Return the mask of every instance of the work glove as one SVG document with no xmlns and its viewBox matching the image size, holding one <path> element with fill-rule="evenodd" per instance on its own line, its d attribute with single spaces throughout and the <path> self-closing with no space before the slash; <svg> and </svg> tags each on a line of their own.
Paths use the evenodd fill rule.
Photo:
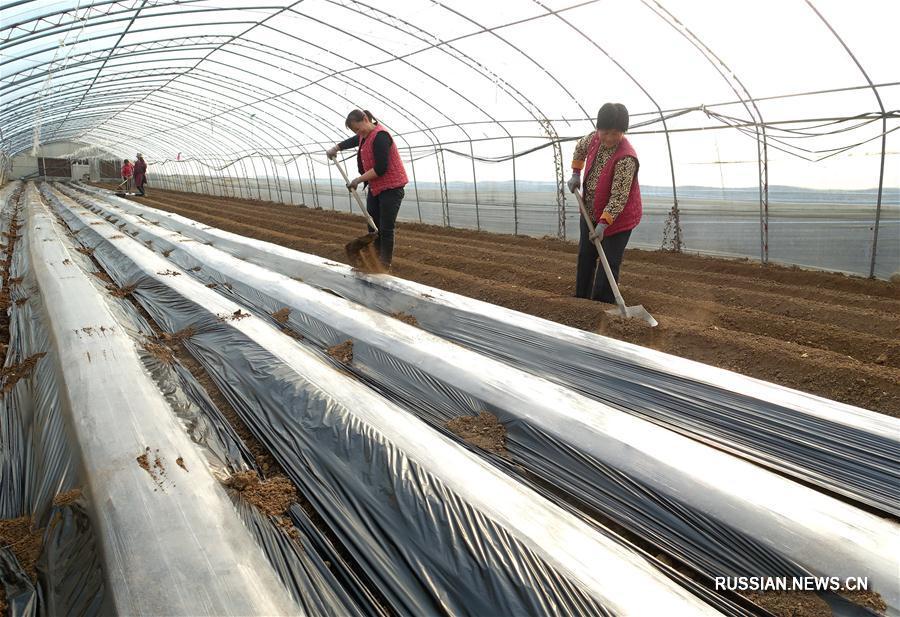
<svg viewBox="0 0 900 617">
<path fill-rule="evenodd" d="M 338 145 L 335 145 L 327 150 L 326 153 L 329 159 L 334 159 L 340 150 Z"/>
<path fill-rule="evenodd" d="M 347 182 L 347 187 L 350 191 L 354 191 L 356 190 L 358 186 L 362 181 L 360 177 L 357 177 L 349 182 L 348 184 Z"/>
<path fill-rule="evenodd" d="M 567 185 L 570 191 L 570 192 L 574 193 L 579 187 L 581 183 L 580 172 L 574 171 L 567 183 Z"/>
<path fill-rule="evenodd" d="M 593 232 L 589 234 L 589 238 L 592 243 L 596 240 L 603 240 L 605 232 L 608 226 L 608 224 L 602 221 L 597 223 L 595 227 Z"/>
</svg>

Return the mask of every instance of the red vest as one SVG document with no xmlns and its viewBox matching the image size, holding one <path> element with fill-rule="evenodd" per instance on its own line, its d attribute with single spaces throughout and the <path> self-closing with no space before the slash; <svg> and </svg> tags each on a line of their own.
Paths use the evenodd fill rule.
<svg viewBox="0 0 900 617">
<path fill-rule="evenodd" d="M 371 195 L 376 196 L 385 190 L 403 187 L 409 182 L 395 142 L 392 141 L 386 173 L 369 181 L 369 191 Z M 375 125 L 375 129 L 361 142 L 359 152 L 364 172 L 374 168 L 374 161 L 373 144 L 376 136 L 379 132 L 387 130 L 380 125 Z"/>
<path fill-rule="evenodd" d="M 615 166 L 618 161 L 629 156 L 634 158 L 639 170 L 639 164 L 636 153 L 628 140 L 623 138 L 616 150 L 600 172 L 594 196 L 593 210 L 594 220 L 598 221 L 610 199 Z M 626 205 L 605 232 L 607 236 L 633 229 L 638 225 L 642 217 L 642 202 L 636 170 Z M 600 147 L 599 135 L 595 133 L 590 143 L 587 156 L 585 179 L 587 179 Z"/>
</svg>

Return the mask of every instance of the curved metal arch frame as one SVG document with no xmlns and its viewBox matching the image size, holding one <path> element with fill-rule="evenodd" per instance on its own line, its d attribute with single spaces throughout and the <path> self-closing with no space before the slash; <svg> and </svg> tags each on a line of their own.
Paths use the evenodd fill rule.
<svg viewBox="0 0 900 617">
<path fill-rule="evenodd" d="M 373 74 L 376 66 L 384 62 L 399 62 L 433 79 L 408 59 L 429 49 L 438 49 L 484 79 L 501 86 L 504 93 L 543 129 L 549 145 L 554 147 L 558 193 L 562 193 L 561 169 L 559 144 L 565 139 L 560 139 L 554 128 L 554 120 L 549 119 L 521 90 L 457 48 L 453 43 L 468 37 L 488 34 L 507 45 L 550 77 L 564 94 L 580 107 L 580 103 L 555 76 L 526 52 L 516 46 L 497 32 L 503 28 L 533 20 L 554 16 L 590 41 L 580 30 L 563 17 L 560 13 L 593 3 L 599 0 L 589 0 L 553 11 L 538 0 L 532 0 L 546 12 L 488 28 L 441 2 L 434 3 L 442 9 L 467 20 L 480 29 L 446 40 L 433 36 L 409 22 L 389 15 L 363 2 L 354 0 L 353 6 L 365 7 L 371 16 L 385 25 L 425 43 L 425 47 L 408 53 L 396 54 L 367 41 L 373 47 L 390 56 L 386 61 L 369 64 L 361 64 L 337 54 L 334 55 L 352 66 L 336 71 L 325 65 L 311 62 L 302 66 L 324 74 L 296 89 L 278 92 L 254 85 L 250 88 L 238 89 L 237 80 L 231 80 L 224 89 L 235 92 L 235 97 L 224 97 L 236 103 L 211 117 L 206 117 L 196 109 L 189 113 L 166 105 L 175 103 L 173 96 L 196 103 L 189 90 L 171 87 L 174 81 L 188 79 L 200 82 L 198 67 L 204 63 L 215 64 L 209 57 L 218 51 L 237 52 L 227 48 L 244 46 L 259 52 L 254 47 L 259 42 L 242 38 L 251 31 L 261 26 L 291 37 L 307 45 L 315 44 L 264 23 L 286 11 L 316 22 L 316 18 L 294 8 L 300 1 L 262 6 L 232 6 L 227 8 L 239 15 L 242 10 L 270 11 L 262 20 L 231 22 L 210 22 L 205 25 L 248 24 L 248 28 L 239 33 L 230 35 L 200 35 L 180 37 L 184 41 L 203 38 L 209 40 L 217 39 L 217 43 L 210 46 L 188 43 L 181 47 L 172 43 L 173 39 L 160 39 L 148 44 L 157 43 L 162 47 L 148 49 L 146 41 L 120 47 L 127 33 L 162 30 L 170 26 L 130 30 L 143 16 L 139 15 L 144 8 L 153 9 L 152 18 L 191 13 L 205 13 L 218 10 L 192 6 L 205 0 L 157 0 L 152 7 L 146 7 L 148 0 L 102 0 L 85 6 L 60 10 L 32 16 L 12 24 L 0 32 L 0 49 L 37 41 L 43 38 L 65 34 L 79 29 L 84 30 L 86 21 L 91 26 L 101 27 L 123 22 L 128 24 L 124 32 L 93 37 L 97 39 L 118 37 L 112 46 L 100 51 L 94 50 L 81 56 L 85 62 L 74 65 L 88 67 L 85 73 L 93 73 L 87 86 L 68 96 L 56 92 L 53 99 L 66 110 L 61 120 L 58 115 L 44 114 L 43 118 L 56 123 L 49 132 L 55 142 L 63 137 L 79 137 L 109 135 L 127 125 L 132 109 L 144 111 L 147 100 L 158 100 L 156 107 L 178 112 L 189 121 L 143 134 L 135 138 L 147 144 L 157 144 L 170 151 L 186 143 L 204 145 L 200 131 L 188 127 L 194 123 L 212 122 L 215 117 L 226 117 L 233 126 L 226 128 L 220 125 L 220 136 L 232 149 L 227 156 L 239 153 L 238 147 L 249 144 L 253 146 L 240 160 L 242 167 L 244 158 L 248 158 L 255 171 L 254 157 L 260 157 L 268 182 L 269 174 L 266 164 L 271 165 L 278 185 L 278 175 L 275 166 L 279 158 L 286 167 L 286 158 L 295 148 L 302 151 L 289 160 L 296 165 L 299 157 L 305 157 L 313 179 L 313 156 L 307 146 L 294 139 L 287 139 L 278 129 L 289 125 L 292 133 L 298 135 L 304 143 L 312 145 L 321 143 L 296 125 L 275 114 L 257 114 L 241 113 L 242 109 L 252 107 L 265 111 L 263 106 L 277 99 L 280 105 L 303 115 L 305 124 L 326 138 L 331 133 L 339 133 L 330 123 L 325 114 L 320 115 L 293 100 L 293 95 L 313 85 L 325 88 L 333 95 L 350 103 L 350 99 L 324 85 L 325 80 L 334 79 L 363 90 L 365 86 L 355 84 L 343 74 L 360 70 Z M 761 261 L 767 261 L 767 238 L 765 233 L 768 199 L 768 156 L 769 138 L 766 133 L 767 124 L 759 111 L 754 98 L 738 77 L 734 75 L 720 57 L 664 7 L 659 0 L 640 0 L 645 5 L 689 41 L 697 50 L 719 73 L 722 78 L 733 90 L 752 120 L 751 124 L 737 122 L 724 116 L 709 115 L 727 126 L 746 133 L 746 127 L 752 126 L 758 146 L 758 163 L 760 167 L 760 187 L 761 217 Z M 148 81 L 137 92 L 140 97 L 115 110 L 114 97 L 123 92 L 115 89 L 114 82 L 105 80 L 103 73 L 108 64 L 115 62 L 115 76 L 122 80 L 134 80 L 141 71 L 121 71 L 120 60 L 134 56 L 168 51 L 207 51 L 205 55 L 195 58 L 196 63 L 179 71 L 159 72 L 155 81 L 147 74 Z M 848 46 L 832 26 L 816 8 L 811 0 L 805 0 L 808 5 L 839 42 L 859 69 L 875 96 L 880 109 L 882 122 L 880 167 L 877 204 L 873 233 L 870 276 L 874 276 L 876 262 L 878 232 L 881 213 L 886 149 L 887 120 L 890 114 L 886 113 L 878 88 Z M 0 118 L 7 127 L 0 135 L 0 147 L 6 157 L 26 140 L 29 124 L 29 114 L 33 117 L 35 108 L 40 109 L 41 91 L 27 93 L 18 99 L 26 98 L 25 104 L 11 114 L 8 108 L 0 108 Z M 399 113 L 418 130 L 410 134 L 426 138 L 437 162 L 445 224 L 450 225 L 449 200 L 447 194 L 446 168 L 443 159 L 444 145 L 451 143 L 439 139 L 435 131 L 439 129 L 385 97 L 380 101 Z M 666 140 L 673 189 L 674 209 L 677 215 L 678 204 L 673 155 L 665 113 L 654 97 L 617 61 L 605 50 L 592 41 L 593 45 L 641 89 L 656 108 Z M 409 95 L 435 113 L 450 121 L 445 128 L 455 128 L 463 137 L 462 142 L 469 144 L 469 155 L 459 154 L 471 158 L 473 183 L 477 192 L 478 183 L 475 162 L 474 141 L 467 128 L 478 122 L 460 122 L 415 93 L 405 90 Z M 512 161 L 515 187 L 515 160 L 518 155 L 514 140 L 525 135 L 514 134 L 507 125 L 515 121 L 496 118 L 462 93 L 450 88 L 453 93 L 487 118 L 479 122 L 489 123 L 499 127 L 507 135 L 512 147 Z M 27 73 L 25 79 L 12 81 L 6 75 L 0 83 L 0 91 L 11 89 L 16 90 L 54 71 L 54 59 L 41 65 L 21 70 L 13 74 L 12 78 Z M 192 150 L 202 157 L 191 161 L 191 166 L 213 168 L 202 161 L 216 159 L 215 153 L 206 147 L 196 147 Z M 403 149 L 409 152 L 411 162 L 417 159 L 412 150 L 418 150 L 423 146 L 411 144 L 398 134 L 398 139 L 404 139 Z M 564 195 L 560 200 L 560 235 L 564 235 Z M 181 130 L 181 136 L 176 140 L 165 137 L 160 133 Z M 344 36 L 350 36 L 349 32 L 333 25 L 317 20 L 321 25 L 333 28 Z M 28 0 L 17 0 L 6 4 L 3 8 L 8 9 L 26 4 Z M 870 140 L 834 149 L 830 156 Z M 254 68 L 266 64 L 258 58 L 243 56 L 255 63 Z M 225 76 L 207 70 L 210 79 L 222 80 Z M 32 52 L 29 56 L 52 51 L 51 47 Z M 333 107 L 323 105 L 327 113 L 339 113 Z M 327 0 L 332 5 L 347 8 L 346 4 Z M 68 61 L 66 57 L 66 76 L 72 76 Z M 251 90 L 264 93 L 261 99 L 251 94 Z M 46 66 L 48 70 L 44 73 L 37 72 L 40 66 Z M 794 131 L 789 138 L 799 138 L 800 132 Z M 403 86 L 395 81 L 388 80 L 403 91 Z M 255 71 L 241 69 L 245 72 L 260 77 Z M 249 96 L 250 101 L 242 101 L 236 97 Z M 166 10 L 180 4 L 178 11 Z M 295 53 L 293 63 L 301 66 Z M 120 123 L 117 119 L 120 115 L 127 119 Z M 195 85 L 190 81 L 185 85 L 189 88 Z M 283 194 L 279 184 L 278 190 L 279 198 Z M 312 99 L 310 95 L 299 93 L 304 97 Z M 8 122 L 12 123 L 13 131 L 9 130 Z M 516 216 L 516 232 L 518 232 L 518 217 Z M 77 81 L 64 84 L 69 85 L 81 83 Z M 775 137 L 775 141 L 781 143 L 782 139 Z M 476 191 L 476 216 L 478 204 Z M 681 247 L 680 234 L 677 245 Z M 416 173 L 413 162 L 413 178 Z M 517 200 L 514 192 L 514 207 Z M 585 111 L 585 119 L 590 119 Z"/>
</svg>

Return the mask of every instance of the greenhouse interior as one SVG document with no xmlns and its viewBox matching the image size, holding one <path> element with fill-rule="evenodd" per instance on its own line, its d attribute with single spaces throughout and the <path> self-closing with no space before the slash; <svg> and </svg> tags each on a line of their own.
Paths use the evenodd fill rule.
<svg viewBox="0 0 900 617">
<path fill-rule="evenodd" d="M 690 616 L 825 617 L 900 616 L 900 14 L 896 0 L 730 0 L 391 0 L 0 0 L 0 617 L 58 615 Z"/>
</svg>

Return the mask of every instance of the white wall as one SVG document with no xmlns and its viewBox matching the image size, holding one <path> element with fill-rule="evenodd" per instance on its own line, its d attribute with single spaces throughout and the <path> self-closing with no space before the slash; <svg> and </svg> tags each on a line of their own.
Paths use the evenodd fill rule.
<svg viewBox="0 0 900 617">
<path fill-rule="evenodd" d="M 15 179 L 39 173 L 38 157 L 32 156 L 30 151 L 12 157 L 12 170 L 9 179 Z M 71 154 L 85 148 L 86 144 L 74 142 L 58 142 L 42 145 L 38 149 L 38 155 L 49 158 L 65 158 Z M 92 181 L 100 180 L 99 169 L 99 159 L 91 161 L 90 176 Z M 118 160 L 117 156 L 110 155 L 100 157 L 107 160 Z"/>
</svg>

